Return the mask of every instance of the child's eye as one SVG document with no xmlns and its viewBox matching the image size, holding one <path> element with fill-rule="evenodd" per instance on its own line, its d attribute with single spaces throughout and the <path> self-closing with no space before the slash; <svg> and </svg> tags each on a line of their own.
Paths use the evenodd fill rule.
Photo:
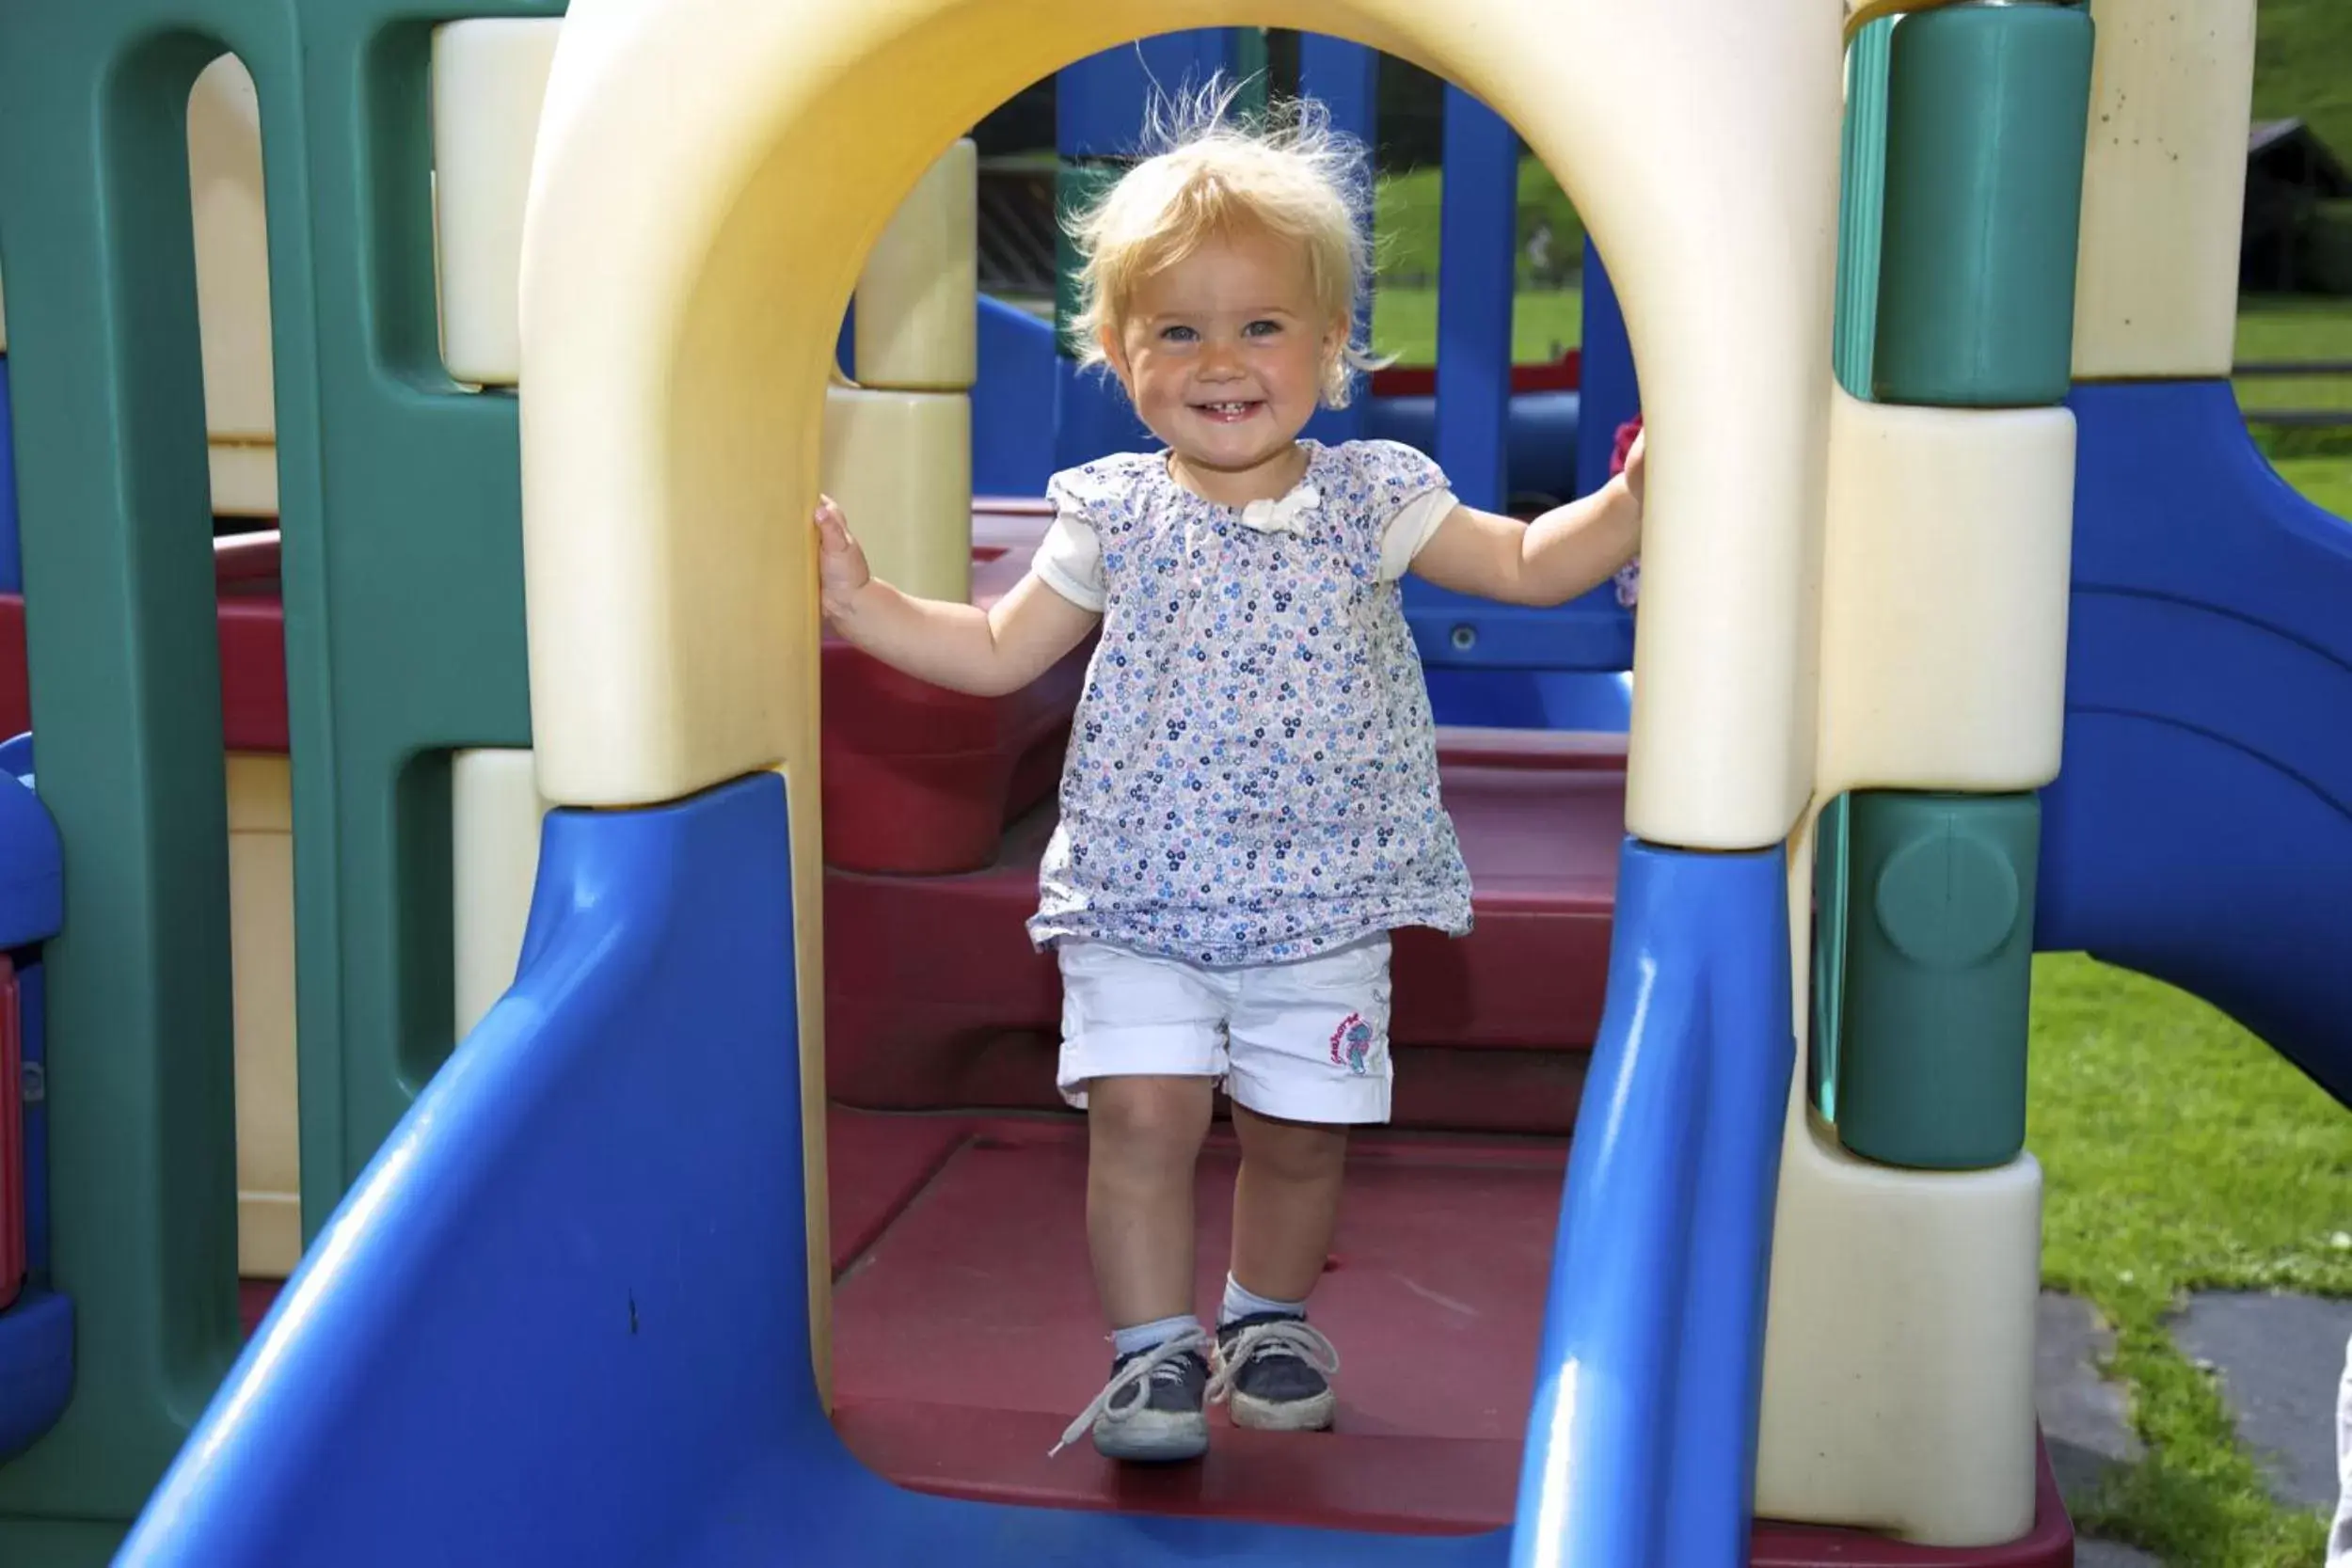
<svg viewBox="0 0 2352 1568">
<path fill-rule="evenodd" d="M 1159 336 L 1164 342 L 1190 342 L 1198 336 L 1192 327 L 1179 325 L 1164 327 Z"/>
<path fill-rule="evenodd" d="M 1251 321 L 1245 329 L 1245 335 L 1251 337 L 1269 337 L 1279 335 L 1282 330 L 1279 323 L 1269 320 Z"/>
</svg>

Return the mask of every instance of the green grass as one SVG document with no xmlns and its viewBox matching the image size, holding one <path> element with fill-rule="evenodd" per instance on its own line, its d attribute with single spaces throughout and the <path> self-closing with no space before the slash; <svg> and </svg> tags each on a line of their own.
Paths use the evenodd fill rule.
<svg viewBox="0 0 2352 1568">
<path fill-rule="evenodd" d="M 2340 0 L 2259 0 L 2253 110 L 2256 119 L 2296 118 L 2303 119 L 2340 157 L 2352 158 L 2352 7 Z"/>
<path fill-rule="evenodd" d="M 1383 288 L 1375 293 L 1373 340 L 1375 351 L 1394 357 L 1400 364 L 1424 366 L 1436 363 L 1438 296 L 1435 288 Z M 1565 350 L 1581 343 L 1581 289 L 1572 288 L 1519 293 L 1515 298 L 1513 356 L 1516 363 L 1553 361 Z"/>
<path fill-rule="evenodd" d="M 2234 352 L 2239 362 L 2311 360 L 2352 361 L 2352 299 L 2249 296 L 2241 301 Z M 2238 377 L 2236 388 L 2241 404 L 2249 408 L 2352 409 L 2352 376 L 2318 377 Z"/>
<path fill-rule="evenodd" d="M 1406 284 L 1434 285 L 1440 248 L 1440 170 L 1432 166 L 1382 175 L 1375 198 L 1375 235 L 1382 275 Z M 1581 259 L 1583 229 L 1571 205 L 1543 165 L 1532 156 L 1522 157 L 1518 173 L 1518 271 L 1521 287 L 1548 280 L 1533 278 L 1524 245 L 1539 222 L 1552 229 L 1551 254 L 1571 274 Z"/>
<path fill-rule="evenodd" d="M 2172 1564 L 2259 1568 L 2317 1568 L 2324 1528 L 2319 1517 L 2272 1504 L 2251 1458 L 2236 1444 L 2216 1384 L 2171 1343 L 2165 1321 L 2191 1290 L 2275 1288 L 2352 1296 L 2352 1117 L 2275 1053 L 2211 1008 L 2169 988 L 2071 955 L 2036 960 L 2028 1143 L 2046 1169 L 2044 1272 L 2048 1284 L 2090 1299 L 2118 1332 L 2113 1371 L 2130 1386 L 2146 1457 L 2074 1507 L 2081 1531 L 2139 1545 Z"/>
</svg>

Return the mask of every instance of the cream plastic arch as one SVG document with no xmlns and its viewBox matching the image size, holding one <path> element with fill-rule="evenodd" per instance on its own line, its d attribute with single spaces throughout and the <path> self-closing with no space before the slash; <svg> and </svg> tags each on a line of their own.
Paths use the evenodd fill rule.
<svg viewBox="0 0 2352 1568">
<path fill-rule="evenodd" d="M 1508 116 L 1559 177 L 1612 262 L 1643 376 L 1654 462 L 1629 792 L 1630 830 L 1663 844 L 1725 850 L 1781 845 L 1811 794 L 1815 624 L 1810 587 L 1823 499 L 1842 73 L 1838 12 L 1805 0 L 573 0 L 550 68 L 524 216 L 519 288 L 525 582 L 538 793 L 554 806 L 657 803 L 766 768 L 790 779 L 797 909 L 820 911 L 818 618 L 811 538 L 824 402 L 839 321 L 867 251 L 941 150 L 1006 97 L 1077 57 L 1160 30 L 1262 23 L 1347 36 L 1449 75 Z M 797 926 L 812 1348 L 821 1376 L 830 1360 L 820 921 L 810 915 Z"/>
<path fill-rule="evenodd" d="M 1782 844 L 1810 795 L 1814 628 L 1809 588 L 1822 499 L 1842 66 L 1837 8 L 1801 0 L 575 0 L 552 66 L 526 213 L 521 277 L 523 494 L 532 705 L 542 794 L 555 802 L 610 806 L 659 801 L 779 763 L 802 777 L 815 757 L 815 611 L 807 526 L 828 356 L 862 256 L 941 149 L 1009 94 L 1070 60 L 1148 32 L 1248 22 L 1345 35 L 1438 70 L 1506 114 L 1560 177 L 1611 261 L 1640 363 L 1654 452 L 1628 816 L 1632 832 L 1668 845 L 1734 850 Z"/>
</svg>

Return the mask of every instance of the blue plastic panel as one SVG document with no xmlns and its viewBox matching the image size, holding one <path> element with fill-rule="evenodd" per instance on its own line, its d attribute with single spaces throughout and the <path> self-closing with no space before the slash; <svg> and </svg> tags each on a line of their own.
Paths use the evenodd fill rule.
<svg viewBox="0 0 2352 1568">
<path fill-rule="evenodd" d="M 1089 55 L 1062 69 L 1056 77 L 1057 146 L 1061 157 L 1129 155 L 1136 150 L 1145 104 L 1155 88 L 1170 93 L 1200 87 L 1219 72 L 1232 80 L 1240 55 L 1235 29 L 1215 27 L 1160 34 Z"/>
<path fill-rule="evenodd" d="M 28 946 L 57 935 L 63 917 L 61 842 L 51 816 L 35 792 L 28 778 L 0 769 L 0 949 Z M 29 745 L 17 749 L 28 769 L 31 762 Z"/>
<path fill-rule="evenodd" d="M 73 1376 L 74 1315 L 71 1300 L 44 1289 L 27 1288 L 9 1309 L 0 1313 L 0 1461 L 21 1452 L 54 1425 L 71 1397 Z"/>
<path fill-rule="evenodd" d="M 1784 1115 L 1794 1059 L 1784 853 L 1706 855 L 1629 845 L 1621 861 L 1608 996 L 1572 1145 L 1519 1501 L 1518 1563 L 1728 1568 L 1747 1561 L 1767 1286 Z"/>
<path fill-rule="evenodd" d="M 1580 393 L 1573 390 L 1518 392 L 1510 401 L 1504 441 L 1508 490 L 1513 496 L 1538 495 L 1556 500 L 1570 499 L 1578 494 L 1576 467 L 1581 402 Z M 1406 393 L 1380 397 L 1356 406 L 1363 413 L 1362 435 L 1400 441 L 1435 455 L 1437 441 L 1437 397 Z"/>
<path fill-rule="evenodd" d="M 1450 83 L 1443 94 L 1443 153 L 1438 324 L 1436 458 L 1457 496 L 1469 505 L 1495 512 L 1506 504 L 1505 436 L 1509 414 L 1516 262 L 1518 138 L 1508 121 L 1480 101 Z"/>
<path fill-rule="evenodd" d="M 1582 274 L 1582 339 L 1580 385 L 1582 398 L 1576 472 L 1581 482 L 1580 494 L 1599 489 L 1608 480 L 1616 430 L 1641 411 L 1638 381 L 1627 327 L 1603 260 L 1587 238 Z"/>
<path fill-rule="evenodd" d="M 1300 94 L 1324 103 L 1334 128 L 1371 148 L 1376 146 L 1379 54 L 1351 40 L 1309 32 L 1299 36 Z M 1327 444 L 1338 444 L 1365 436 L 1369 391 L 1359 381 L 1358 396 L 1345 409 L 1319 409 L 1305 430 L 1306 436 Z M 1358 340 L 1368 341 L 1372 303 L 1369 290 L 1359 309 Z"/>
<path fill-rule="evenodd" d="M 2278 477 L 2248 436 L 2230 385 L 2217 382 L 2080 387 L 2072 397 L 2079 438 L 2064 753 L 2059 779 L 2044 794 L 2037 946 L 2082 951 L 2182 987 L 2223 1009 L 2280 1051 L 2340 1100 L 2352 1102 L 2352 527 L 2305 501 Z"/>
<path fill-rule="evenodd" d="M 984 294 L 979 300 L 977 346 L 978 380 L 971 397 L 973 483 L 976 495 L 1041 497 L 1056 466 L 1056 420 L 1059 386 L 1069 368 L 1055 351 L 1052 322 Z"/>
<path fill-rule="evenodd" d="M 1629 729 L 1631 700 L 1630 674 L 1582 671 L 1516 670 L 1442 664 L 1423 671 L 1435 719 L 1438 724 L 1493 728 L 1624 734 Z"/>
</svg>

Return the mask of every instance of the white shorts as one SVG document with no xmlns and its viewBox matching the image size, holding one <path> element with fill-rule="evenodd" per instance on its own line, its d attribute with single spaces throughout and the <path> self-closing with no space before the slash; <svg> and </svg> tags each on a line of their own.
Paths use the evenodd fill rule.
<svg viewBox="0 0 2352 1568">
<path fill-rule="evenodd" d="M 1084 1108 L 1086 1084 L 1095 1077 L 1136 1075 L 1200 1076 L 1220 1079 L 1234 1102 L 1274 1118 L 1328 1125 L 1386 1122 L 1390 1114 L 1392 1077 L 1389 1036 L 1391 1002 L 1391 938 L 1384 932 L 1344 948 L 1295 962 L 1230 969 L 1201 968 L 1099 942 L 1065 942 L 1057 945 L 1063 990 L 1063 1035 L 1057 1085 L 1070 1104 Z"/>
</svg>

